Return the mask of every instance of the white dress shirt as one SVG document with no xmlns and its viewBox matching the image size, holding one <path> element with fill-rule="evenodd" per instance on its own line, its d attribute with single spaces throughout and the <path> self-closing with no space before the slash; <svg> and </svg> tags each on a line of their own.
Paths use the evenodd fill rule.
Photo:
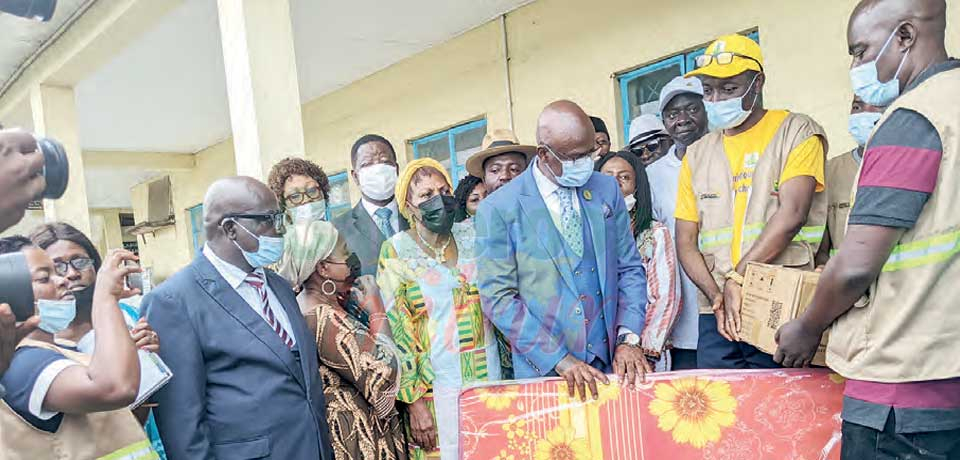
<svg viewBox="0 0 960 460">
<path fill-rule="evenodd" d="M 557 230 L 562 234 L 561 220 L 562 212 L 563 211 L 559 195 L 556 193 L 561 187 L 546 176 L 538 166 L 539 160 L 538 158 L 532 166 L 534 179 L 537 187 L 546 205 Z M 574 207 L 579 215 L 580 209 L 579 198 L 574 188 L 574 195 L 572 201 Z"/>
<path fill-rule="evenodd" d="M 676 155 L 676 146 L 672 146 L 667 154 L 646 168 L 651 191 L 653 219 L 666 225 L 669 229 L 672 236 L 676 242 L 676 224 L 675 213 L 679 183 L 679 176 L 682 162 Z M 681 301 L 682 305 L 680 314 L 671 336 L 674 348 L 693 350 L 697 349 L 699 323 L 698 288 L 680 267 L 681 281 Z"/>
<path fill-rule="evenodd" d="M 563 209 L 557 192 L 561 187 L 543 174 L 538 165 L 540 159 L 536 159 L 532 167 L 535 183 L 540 194 L 546 205 L 557 230 L 562 236 L 561 221 L 561 217 Z M 574 195 L 572 200 L 574 208 L 580 214 L 580 207 L 579 196 L 574 188 Z M 621 326 L 618 330 L 618 335 L 633 334 L 632 330 Z M 585 221 L 584 225 L 588 225 Z M 597 263 L 601 263 L 598 259 Z"/>
<path fill-rule="evenodd" d="M 246 272 L 220 258 L 205 244 L 203 250 L 203 254 L 211 263 L 217 271 L 258 316 L 262 318 L 269 324 L 268 320 L 261 307 L 261 299 L 257 290 L 245 281 L 247 276 Z M 266 282 L 265 286 L 269 304 L 276 319 L 287 333 L 293 343 L 296 344 L 296 339 L 293 333 L 289 318 L 282 304 L 274 293 L 262 268 L 257 268 L 255 272 L 262 276 Z"/>
<path fill-rule="evenodd" d="M 379 222 L 378 218 L 375 214 L 376 211 L 382 208 L 390 209 L 392 212 L 390 219 L 390 224 L 394 232 L 399 232 L 399 218 L 398 205 L 396 199 L 394 199 L 385 206 L 381 207 L 374 204 L 368 201 L 364 198 L 361 198 L 361 202 L 364 208 L 374 222 L 379 226 Z"/>
</svg>

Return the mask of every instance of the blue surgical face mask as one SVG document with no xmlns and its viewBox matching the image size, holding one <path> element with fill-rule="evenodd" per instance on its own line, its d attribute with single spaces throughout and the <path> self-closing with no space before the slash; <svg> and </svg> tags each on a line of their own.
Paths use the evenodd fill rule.
<svg viewBox="0 0 960 460">
<path fill-rule="evenodd" d="M 51 334 L 56 334 L 66 329 L 76 317 L 76 299 L 64 300 L 54 300 L 40 299 L 37 301 L 38 315 L 40 319 L 39 328 Z"/>
<path fill-rule="evenodd" d="M 234 220 L 234 223 L 253 237 L 258 240 L 258 248 L 256 252 L 251 252 L 245 251 L 234 239 L 233 244 L 240 249 L 246 261 L 254 268 L 259 268 L 271 265 L 276 263 L 281 259 L 284 248 L 284 239 L 281 237 L 272 237 L 255 234 Z"/>
<path fill-rule="evenodd" d="M 552 149 L 544 145 L 554 158 L 561 163 L 563 173 L 559 176 L 554 175 L 558 185 L 569 188 L 577 188 L 586 184 L 594 171 L 594 162 L 593 155 L 588 155 L 575 160 L 563 161 L 552 150 Z"/>
<path fill-rule="evenodd" d="M 892 79 L 886 82 L 879 82 L 877 63 L 896 34 L 896 28 L 890 36 L 874 60 L 851 69 L 850 73 L 851 83 L 855 94 L 866 103 L 875 106 L 889 106 L 900 94 L 900 81 L 898 76 L 911 49 L 906 51 Z"/>
<path fill-rule="evenodd" d="M 849 115 L 848 128 L 851 135 L 861 147 L 865 146 L 874 128 L 881 117 L 882 113 L 870 112 L 862 112 Z"/>
<path fill-rule="evenodd" d="M 750 110 L 743 110 L 743 100 L 750 91 L 748 90 L 744 95 L 736 98 L 715 102 L 704 100 L 704 104 L 711 130 L 716 129 L 730 129 L 735 128 L 743 124 L 752 112 L 759 97 L 759 91 L 755 94 Z M 749 86 L 751 88 L 760 74 L 758 73 L 754 77 Z"/>
</svg>

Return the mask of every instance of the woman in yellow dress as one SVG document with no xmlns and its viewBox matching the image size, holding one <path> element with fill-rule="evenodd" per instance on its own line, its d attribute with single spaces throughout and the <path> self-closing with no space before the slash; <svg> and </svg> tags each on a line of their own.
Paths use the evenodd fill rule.
<svg viewBox="0 0 960 460">
<path fill-rule="evenodd" d="M 459 458 L 459 391 L 465 385 L 475 382 L 499 380 L 502 374 L 494 328 L 483 315 L 476 283 L 475 237 L 473 226 L 453 223 L 457 200 L 453 199 L 451 178 L 436 160 L 425 158 L 409 162 L 395 188 L 401 215 L 410 222 L 410 230 L 393 235 L 382 247 L 377 278 L 387 311 L 394 339 L 400 353 L 401 375 L 398 400 L 406 405 L 405 417 L 410 433 L 410 453 L 412 459 L 437 458 L 451 460 Z"/>
</svg>

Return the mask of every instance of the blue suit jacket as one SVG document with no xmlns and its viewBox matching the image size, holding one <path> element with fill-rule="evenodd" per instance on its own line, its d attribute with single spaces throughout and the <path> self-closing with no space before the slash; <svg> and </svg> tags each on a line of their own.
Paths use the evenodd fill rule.
<svg viewBox="0 0 960 460">
<path fill-rule="evenodd" d="M 323 393 L 318 371 L 316 342 L 309 332 L 288 282 L 267 270 L 267 281 L 288 315 L 299 350 L 300 361 L 267 324 L 235 291 L 204 256 L 200 255 L 190 265 L 173 276 L 143 299 L 146 318 L 162 340 L 160 354 L 175 376 L 154 398 L 160 404 L 155 414 L 168 459 L 332 459 Z"/>
<path fill-rule="evenodd" d="M 513 348 L 515 377 L 520 378 L 550 375 L 559 361 L 569 353 L 582 360 L 586 358 L 586 323 L 600 319 L 586 317 L 574 279 L 575 262 L 566 257 L 563 239 L 553 222 L 533 176 L 534 163 L 525 172 L 481 202 L 476 218 L 479 286 L 484 312 L 506 336 Z M 639 334 L 643 327 L 646 304 L 646 277 L 630 226 L 630 221 L 619 187 L 613 178 L 595 172 L 585 185 L 576 190 L 594 242 L 603 299 L 602 309 L 607 327 L 607 343 L 593 343 L 593 347 L 608 346 L 612 358 L 616 341 L 617 327 L 624 326 Z"/>
</svg>

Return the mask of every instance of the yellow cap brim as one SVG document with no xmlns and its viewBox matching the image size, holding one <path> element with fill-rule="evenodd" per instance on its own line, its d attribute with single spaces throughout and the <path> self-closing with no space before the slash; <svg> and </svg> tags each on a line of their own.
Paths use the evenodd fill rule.
<svg viewBox="0 0 960 460">
<path fill-rule="evenodd" d="M 754 71 L 761 72 L 760 66 L 755 62 L 748 59 L 736 58 L 732 63 L 724 65 L 719 65 L 715 61 L 704 67 L 699 68 L 687 73 L 685 77 L 705 76 L 724 79 L 739 75 L 747 71 Z"/>
</svg>

